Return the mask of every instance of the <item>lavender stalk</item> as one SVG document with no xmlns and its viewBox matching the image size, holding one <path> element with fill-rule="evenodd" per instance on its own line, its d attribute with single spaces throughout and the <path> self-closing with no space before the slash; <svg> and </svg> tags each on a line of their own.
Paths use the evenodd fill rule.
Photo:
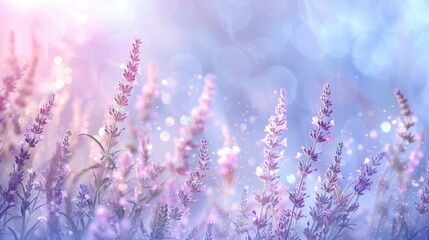
<svg viewBox="0 0 429 240">
<path fill-rule="evenodd" d="M 49 215 L 48 221 L 49 233 L 49 237 L 53 239 L 59 239 L 61 232 L 61 230 L 58 217 L 60 213 L 60 208 L 64 198 L 64 194 L 62 190 L 66 178 L 69 173 L 69 162 L 71 158 L 70 143 L 69 139 L 71 135 L 71 131 L 67 130 L 62 142 L 59 146 L 58 151 L 53 158 L 51 165 L 52 167 L 56 168 L 55 175 L 49 188 L 46 188 L 47 195 L 47 199 Z M 50 182 L 48 179 L 47 184 Z M 56 162 L 56 164 L 53 163 Z"/>
<path fill-rule="evenodd" d="M 13 171 L 9 175 L 9 179 L 7 188 L 2 191 L 1 194 L 3 200 L 0 206 L 0 219 L 4 217 L 3 223 L 3 227 L 0 232 L 2 232 L 5 226 L 6 218 L 8 215 L 8 210 L 15 206 L 15 197 L 18 193 L 18 188 L 22 183 L 24 177 L 25 163 L 31 159 L 30 149 L 34 148 L 41 140 L 44 129 L 50 119 L 55 98 L 55 94 L 51 94 L 47 102 L 40 108 L 39 112 L 35 119 L 35 122 L 27 133 L 24 134 L 24 141 L 19 148 L 18 152 L 14 153 L 15 157 L 15 162 L 13 166 Z"/>
<path fill-rule="evenodd" d="M 333 203 L 334 199 L 334 191 L 337 187 L 337 183 L 341 177 L 341 156 L 343 147 L 343 143 L 339 143 L 333 161 L 328 165 L 328 169 L 326 173 L 322 182 L 320 182 L 320 189 L 322 190 L 322 194 L 316 193 L 316 207 L 310 207 L 310 214 L 313 220 L 311 227 L 304 230 L 304 233 L 307 239 L 317 239 L 325 237 L 330 228 L 331 220 L 331 214 L 332 212 L 331 207 Z"/>
<path fill-rule="evenodd" d="M 285 89 L 281 89 L 280 92 L 279 102 L 275 110 L 276 115 L 271 116 L 268 124 L 265 129 L 266 135 L 263 141 L 267 146 L 264 150 L 264 155 L 265 159 L 259 168 L 257 168 L 256 173 L 258 177 L 264 184 L 263 190 L 255 193 L 255 199 L 260 205 L 259 211 L 258 215 L 254 214 L 253 222 L 256 227 L 256 239 L 262 239 L 261 233 L 261 229 L 265 227 L 268 223 L 268 212 L 270 207 L 274 217 L 276 211 L 276 206 L 279 201 L 279 197 L 276 195 L 277 181 L 278 176 L 276 173 L 279 168 L 279 161 L 283 156 L 283 151 L 279 151 L 279 148 L 287 145 L 287 139 L 280 140 L 287 127 L 287 123 L 285 114 L 286 110 L 286 93 Z"/>
<path fill-rule="evenodd" d="M 185 214 L 186 216 L 189 212 L 189 208 L 190 204 L 197 201 L 193 198 L 194 194 L 201 192 L 205 190 L 205 186 L 203 181 L 207 176 L 210 164 L 210 159 L 208 149 L 208 145 L 205 140 L 201 140 L 201 145 L 199 149 L 198 161 L 197 165 L 186 181 L 186 183 L 178 193 L 178 197 L 180 202 L 180 206 L 174 206 L 162 205 L 158 212 L 158 214 L 150 235 L 150 239 L 164 239 L 169 234 L 167 230 L 172 221 L 180 221 Z"/>
<path fill-rule="evenodd" d="M 109 179 L 105 180 L 105 173 L 108 167 L 115 167 L 114 159 L 114 153 L 111 152 L 113 147 L 116 143 L 117 139 L 121 134 L 123 130 L 119 128 L 118 124 L 124 121 L 127 117 L 127 113 L 123 112 L 123 108 L 129 105 L 129 98 L 134 85 L 136 84 L 136 78 L 139 71 L 139 64 L 140 60 L 139 56 L 140 52 L 139 48 L 142 43 L 140 39 L 135 39 L 126 66 L 123 70 L 122 79 L 118 84 L 114 98 L 114 101 L 116 105 L 109 108 L 109 114 L 110 118 L 104 128 L 106 135 L 106 145 L 102 147 L 103 155 L 102 160 L 103 160 L 101 172 L 96 179 L 96 190 L 92 205 L 91 206 L 93 212 L 102 201 L 104 190 Z"/>
<path fill-rule="evenodd" d="M 406 172 L 406 170 L 413 171 L 411 164 L 416 164 L 415 161 L 419 161 L 419 159 L 411 159 L 404 157 L 407 150 L 416 140 L 416 137 L 413 132 L 413 126 L 415 125 L 416 121 L 411 110 L 407 99 L 401 91 L 397 89 L 394 93 L 397 99 L 401 111 L 401 115 L 398 119 L 397 135 L 399 139 L 393 146 L 389 146 L 387 150 L 387 163 L 382 173 L 377 187 L 375 208 L 376 210 L 372 220 L 373 231 L 376 232 L 375 237 L 377 238 L 382 232 L 382 223 L 386 221 L 389 216 L 389 209 L 393 207 L 398 210 L 400 215 L 402 215 L 408 210 L 404 207 L 405 201 L 401 196 L 409 190 L 409 183 L 411 172 Z M 395 191 L 401 192 L 399 202 L 402 203 L 397 205 L 390 203 Z M 397 186 L 390 186 L 389 181 L 392 178 L 397 184 Z M 392 188 L 392 192 L 388 190 Z"/>
<path fill-rule="evenodd" d="M 203 90 L 201 95 L 199 99 L 199 105 L 191 110 L 191 117 L 189 125 L 184 127 L 180 129 L 180 138 L 175 140 L 175 150 L 174 155 L 169 158 L 169 161 L 174 171 L 181 174 L 186 174 L 189 169 L 189 151 L 195 148 L 194 138 L 201 134 L 204 130 L 204 126 L 211 111 L 211 106 L 212 100 L 214 93 L 214 77 L 208 74 L 205 78 L 205 82 Z"/>
<path fill-rule="evenodd" d="M 360 170 L 356 181 L 351 185 L 354 190 L 352 194 L 346 194 L 347 187 L 338 198 L 333 209 L 331 213 L 332 219 L 329 228 L 325 231 L 323 239 L 338 239 L 341 235 L 343 230 L 347 228 L 351 228 L 352 224 L 350 222 L 353 213 L 357 211 L 360 205 L 358 201 L 360 196 L 364 195 L 365 191 L 371 190 L 373 181 L 372 183 L 371 177 L 377 173 L 377 169 L 381 164 L 381 160 L 385 157 L 386 153 L 385 152 L 381 152 L 374 157 L 366 158 L 364 164 L 364 169 Z"/>
<path fill-rule="evenodd" d="M 405 239 L 410 240 L 414 239 L 421 234 L 423 230 L 425 230 L 429 228 L 429 226 L 425 226 L 419 229 L 416 229 L 422 216 L 426 215 L 429 211 L 429 158 L 427 158 L 426 163 L 426 167 L 424 175 L 422 177 L 422 185 L 418 191 L 417 194 L 419 198 L 420 202 L 415 202 L 415 208 L 418 214 L 418 215 L 411 230 L 411 231 L 405 233 Z"/>
<path fill-rule="evenodd" d="M 308 196 L 305 192 L 305 178 L 316 169 L 312 168 L 312 163 L 319 161 L 319 156 L 321 152 L 317 152 L 316 147 L 318 143 L 329 143 L 331 138 L 329 132 L 330 128 L 334 126 L 334 121 L 330 119 L 333 111 L 332 107 L 333 105 L 330 98 L 331 92 L 329 84 L 325 84 L 324 87 L 322 96 L 320 98 L 322 105 L 318 112 L 318 117 L 314 117 L 312 122 L 314 129 L 310 133 L 310 137 L 313 141 L 312 147 L 304 146 L 303 145 L 302 150 L 307 160 L 303 160 L 298 156 L 298 172 L 300 176 L 300 180 L 294 192 L 289 194 L 289 198 L 293 204 L 292 210 L 290 211 L 286 235 L 288 239 L 295 239 L 296 225 L 297 221 L 303 217 L 302 213 L 302 209 L 304 206 L 304 201 Z M 291 232 L 292 228 L 294 232 Z"/>
</svg>

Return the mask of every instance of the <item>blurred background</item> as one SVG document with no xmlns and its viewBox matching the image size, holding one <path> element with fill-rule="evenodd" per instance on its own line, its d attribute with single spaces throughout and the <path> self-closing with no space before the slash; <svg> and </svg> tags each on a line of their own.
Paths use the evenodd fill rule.
<svg viewBox="0 0 429 240">
<path fill-rule="evenodd" d="M 8 57 L 9 33 L 15 32 L 16 53 L 22 62 L 31 62 L 32 55 L 39 57 L 33 106 L 37 106 L 48 92 L 58 92 L 63 102 L 60 128 L 69 128 L 72 121 L 78 122 L 73 132 L 86 132 L 96 135 L 102 129 L 107 107 L 111 104 L 115 86 L 121 75 L 120 65 L 126 60 L 128 50 L 135 36 L 142 39 L 142 74 L 135 92 L 137 96 L 147 79 L 147 66 L 151 63 L 156 66 L 159 83 L 150 133 L 155 158 L 161 161 L 166 152 L 172 152 L 174 139 L 178 136 L 180 126 L 187 124 L 191 109 L 197 105 L 205 74 L 216 75 L 216 90 L 212 113 L 203 137 L 209 139 L 214 154 L 222 147 L 223 137 L 219 133 L 222 125 L 226 125 L 235 137 L 239 148 L 238 171 L 239 185 L 251 185 L 257 181 L 253 173 L 262 160 L 262 140 L 268 117 L 273 114 L 280 88 L 287 88 L 288 123 L 286 159 L 282 166 L 281 182 L 294 183 L 294 177 L 296 166 L 294 155 L 309 141 L 308 132 L 311 128 L 311 120 L 320 105 L 319 97 L 324 83 L 330 83 L 335 110 L 332 146 L 324 146 L 326 162 L 334 153 L 334 146 L 341 141 L 345 142 L 344 167 L 353 174 L 364 158 L 383 149 L 385 144 L 394 142 L 397 117 L 400 113 L 393 91 L 398 87 L 408 97 L 411 107 L 418 119 L 417 130 L 424 130 L 429 120 L 429 86 L 428 82 L 429 48 L 429 2 L 422 0 L 363 0 L 359 1 L 305 0 L 298 1 L 284 0 L 224 0 L 220 1 L 190 0 L 183 1 L 175 0 L 0 0 L 0 60 Z M 131 117 L 138 125 L 138 114 L 133 108 L 137 100 L 135 96 L 130 107 Z M 77 159 L 75 164 L 86 165 L 87 158 Z M 75 119 L 78 112 L 82 118 Z"/>
</svg>

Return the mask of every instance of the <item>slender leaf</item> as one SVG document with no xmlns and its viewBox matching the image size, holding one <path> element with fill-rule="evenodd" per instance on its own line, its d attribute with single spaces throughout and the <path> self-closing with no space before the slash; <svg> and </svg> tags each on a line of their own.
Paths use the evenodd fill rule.
<svg viewBox="0 0 429 240">
<path fill-rule="evenodd" d="M 74 234 L 78 232 L 76 231 L 78 231 L 76 226 L 73 221 L 70 217 L 71 216 L 69 216 L 63 212 L 59 212 L 60 215 L 64 216 L 67 221 L 70 225 Z"/>
<path fill-rule="evenodd" d="M 103 179 L 99 182 L 98 187 L 99 188 L 103 187 L 105 184 L 109 183 L 110 179 L 110 178 L 107 177 Z"/>
<path fill-rule="evenodd" d="M 400 216 L 399 214 L 402 224 L 402 226 L 405 226 L 406 236 L 410 235 L 409 234 L 409 231 L 408 226 L 403 216 L 402 215 L 401 213 Z M 401 229 L 402 231 L 402 228 Z"/>
<path fill-rule="evenodd" d="M 86 136 L 90 138 L 97 143 L 97 144 L 100 148 L 103 154 L 105 154 L 105 150 L 100 141 L 96 139 L 96 138 L 89 134 L 84 133 L 82 134 L 77 135 L 80 136 Z"/>
<path fill-rule="evenodd" d="M 107 159 L 112 166 L 114 170 L 115 169 L 118 167 L 116 167 L 116 163 L 114 161 L 111 157 L 107 157 Z"/>
<path fill-rule="evenodd" d="M 42 207 L 47 205 L 47 203 L 43 203 L 45 204 L 42 204 L 36 207 L 31 213 L 35 212 L 36 211 Z"/>
<path fill-rule="evenodd" d="M 40 218 L 29 230 L 26 234 L 24 238 L 24 240 L 28 238 L 31 233 L 35 228 L 41 220 Z M 23 232 L 22 234 L 24 234 Z"/>
<path fill-rule="evenodd" d="M 15 240 L 18 240 L 19 239 L 17 234 L 12 228 L 8 227 L 7 227 L 12 234 Z"/>
<path fill-rule="evenodd" d="M 8 205 L 7 207 L 0 212 L 0 217 L 1 217 L 5 214 L 6 214 L 7 211 L 11 208 L 15 206 L 16 205 Z"/>
<path fill-rule="evenodd" d="M 197 226 L 194 226 L 191 231 L 187 236 L 185 240 L 192 240 L 196 237 L 197 231 Z"/>
<path fill-rule="evenodd" d="M 409 240 L 411 240 L 418 236 L 422 231 L 429 229 L 429 226 L 425 226 L 427 227 L 423 227 L 418 230 L 413 234 L 410 236 Z"/>
</svg>

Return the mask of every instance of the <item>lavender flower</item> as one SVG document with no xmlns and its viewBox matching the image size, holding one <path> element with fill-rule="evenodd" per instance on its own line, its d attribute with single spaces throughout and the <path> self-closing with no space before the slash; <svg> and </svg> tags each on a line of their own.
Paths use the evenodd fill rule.
<svg viewBox="0 0 429 240">
<path fill-rule="evenodd" d="M 247 200 L 247 190 L 243 189 L 240 199 L 240 205 L 239 212 L 236 218 L 233 222 L 234 228 L 235 234 L 236 232 L 236 238 L 234 239 L 238 239 L 241 234 L 245 232 L 247 225 L 247 221 L 248 215 L 246 212 L 248 207 Z"/>
<path fill-rule="evenodd" d="M 55 208 L 54 201 L 54 192 L 53 187 L 55 183 L 57 175 L 58 167 L 61 157 L 62 159 L 61 149 L 61 145 L 57 142 L 55 151 L 51 159 L 49 167 L 45 175 L 46 181 L 45 179 L 45 183 L 44 190 L 46 195 L 46 199 L 48 204 L 48 210 L 50 213 L 55 211 L 54 208 Z"/>
<path fill-rule="evenodd" d="M 185 240 L 193 240 L 196 236 L 197 232 L 197 228 L 196 226 L 192 228 L 192 229 L 186 237 Z"/>
<path fill-rule="evenodd" d="M 210 163 L 210 159 L 208 151 L 208 145 L 205 140 L 201 140 L 201 145 L 199 150 L 199 154 L 198 156 L 199 160 L 195 169 L 190 175 L 186 182 L 186 187 L 183 187 L 179 192 L 179 197 L 180 201 L 185 208 L 189 206 L 189 204 L 196 201 L 192 198 L 193 194 L 203 191 L 205 188 L 203 181 L 206 177 L 208 173 Z"/>
<path fill-rule="evenodd" d="M 417 212 L 421 215 L 423 215 L 429 212 L 428 205 L 429 207 L 429 158 L 427 158 L 426 165 L 426 171 L 424 176 L 422 177 L 423 181 L 423 186 L 419 189 L 418 194 L 420 201 L 419 203 L 415 203 Z"/>
<path fill-rule="evenodd" d="M 19 150 L 15 154 L 15 162 L 13 171 L 10 173 L 9 178 L 8 187 L 2 191 L 3 203 L 0 208 L 0 209 L 4 209 L 5 205 L 10 206 L 14 202 L 18 187 L 21 183 L 23 179 L 24 175 L 24 167 L 25 163 L 29 160 L 31 156 L 29 152 L 30 149 L 35 147 L 40 141 L 42 137 L 43 131 L 45 126 L 48 122 L 51 116 L 52 109 L 54 102 L 55 96 L 56 95 L 52 94 L 47 101 L 40 110 L 36 118 L 35 117 L 35 122 L 30 129 L 30 131 L 24 134 L 25 139 Z"/>
<path fill-rule="evenodd" d="M 402 180 L 402 184 L 403 185 L 399 186 L 401 190 L 401 193 L 406 194 L 411 188 L 411 187 L 413 176 L 417 168 L 420 164 L 420 162 L 423 157 L 423 153 L 422 149 L 424 144 L 424 135 L 423 133 L 419 133 L 414 136 L 414 137 L 416 145 L 414 149 L 411 150 L 409 155 L 408 156 L 408 160 L 407 165 L 405 168 Z"/>
<path fill-rule="evenodd" d="M 169 224 L 168 205 L 161 205 L 160 209 L 159 209 L 157 217 L 154 226 L 150 235 L 150 239 L 158 240 L 165 239 L 165 236 L 170 234 L 167 230 L 168 224 Z"/>
<path fill-rule="evenodd" d="M 318 162 L 320 153 L 316 149 L 317 143 L 329 143 L 331 138 L 329 131 L 334 125 L 334 120 L 330 119 L 333 112 L 333 105 L 330 98 L 331 94 L 330 85 L 325 83 L 323 92 L 320 98 L 322 105 L 319 109 L 318 113 L 318 117 L 313 117 L 312 124 L 314 128 L 310 133 L 310 137 L 313 141 L 312 146 L 303 146 L 302 150 L 307 159 L 305 161 L 299 157 L 298 160 L 298 172 L 300 176 L 300 180 L 297 186 L 291 194 L 290 192 L 289 198 L 293 204 L 292 210 L 291 210 L 287 235 L 290 238 L 295 238 L 296 226 L 293 227 L 293 233 L 291 234 L 292 225 L 298 221 L 299 219 L 303 217 L 302 213 L 302 209 L 304 206 L 304 201 L 308 196 L 305 192 L 305 177 L 317 169 L 312 168 L 312 162 Z"/>
<path fill-rule="evenodd" d="M 417 218 L 415 220 L 414 225 L 409 227 L 405 220 L 405 216 L 401 212 L 398 216 L 399 222 L 395 219 L 392 232 L 392 237 L 399 238 L 410 240 L 414 239 L 425 234 L 424 231 L 429 229 L 429 226 L 424 226 L 419 229 L 417 229 L 421 217 L 429 212 L 429 207 L 428 209 L 429 201 L 429 157 L 426 162 L 426 170 L 423 176 L 421 177 L 422 185 L 418 191 L 417 194 L 419 198 L 420 202 L 415 202 L 415 208 L 418 214 Z M 406 231 L 402 231 L 404 227 Z"/>
<path fill-rule="evenodd" d="M 142 90 L 137 102 L 135 106 L 136 110 L 140 113 L 140 121 L 143 122 L 150 120 L 150 109 L 153 104 L 154 99 L 155 100 L 157 94 L 158 76 L 157 78 L 156 68 L 154 64 L 149 64 L 147 70 L 148 68 L 148 75 L 147 73 L 148 81 L 142 88 Z"/>
<path fill-rule="evenodd" d="M 370 157 L 372 158 L 366 160 L 366 165 L 365 163 L 364 171 L 360 171 L 357 181 L 354 187 L 355 193 L 359 196 L 363 195 L 364 190 L 371 190 L 372 180 L 371 182 L 371 178 L 376 172 L 377 174 L 377 167 L 381 165 L 381 161 L 384 157 L 385 156 L 385 152 L 381 152 L 375 157 Z"/>
<path fill-rule="evenodd" d="M 276 193 L 278 175 L 276 173 L 279 168 L 279 161 L 283 156 L 283 151 L 279 151 L 279 148 L 287 145 L 287 139 L 285 138 L 281 140 L 282 135 L 287 128 L 287 123 L 285 114 L 286 110 L 286 93 L 285 89 L 281 89 L 278 104 L 275 110 L 275 114 L 270 117 L 269 122 L 265 129 L 266 135 L 263 141 L 267 146 L 264 150 L 264 155 L 265 159 L 259 168 L 257 168 L 257 175 L 264 184 L 264 187 L 262 191 L 255 192 L 255 199 L 261 205 L 257 216 L 255 211 L 253 222 L 257 230 L 256 239 L 261 239 L 260 230 L 267 225 L 268 218 L 267 214 L 269 209 L 274 213 L 276 212 L 276 206 L 279 200 L 279 199 Z M 267 208 L 264 207 L 268 204 Z"/>
<path fill-rule="evenodd" d="M 72 133 L 70 130 L 67 130 L 61 145 L 61 158 L 58 167 L 57 175 L 54 187 L 55 204 L 57 207 L 56 211 L 57 210 L 62 201 L 63 197 L 62 190 L 61 190 L 64 183 L 66 177 L 69 173 L 69 162 L 72 156 L 70 148 L 70 137 Z"/>
<path fill-rule="evenodd" d="M 415 119 L 413 119 L 412 112 L 409 106 L 408 101 L 403 94 L 398 88 L 395 92 L 396 97 L 401 110 L 401 115 L 404 117 L 399 121 L 398 126 L 398 134 L 402 139 L 408 143 L 412 143 L 415 140 L 413 135 L 410 131 L 410 128 L 415 125 Z"/>
<path fill-rule="evenodd" d="M 13 31 L 9 33 L 9 56 L 6 61 L 8 65 L 9 68 L 14 72 L 20 71 L 19 70 L 19 66 L 18 59 L 16 55 L 15 38 L 15 34 Z"/>
<path fill-rule="evenodd" d="M 31 192 L 32 192 L 36 176 L 36 173 L 33 171 L 31 171 L 29 175 L 29 177 L 25 186 L 24 188 L 23 186 L 23 197 L 21 207 L 21 212 L 23 212 L 28 211 L 31 203 Z"/>
<path fill-rule="evenodd" d="M 34 188 L 36 176 L 35 172 L 31 170 L 27 182 L 25 186 L 22 185 L 22 195 L 17 195 L 21 201 L 20 217 L 21 219 L 21 227 L 19 232 L 20 236 L 20 239 L 26 239 L 28 235 L 37 225 L 40 221 L 40 219 L 33 224 L 27 232 L 28 223 L 30 222 L 32 214 L 33 214 L 36 208 L 39 208 L 38 203 L 38 199 L 40 192 L 32 198 L 32 192 Z M 8 229 L 13 232 L 12 227 Z"/>
<path fill-rule="evenodd" d="M 140 39 L 135 39 L 128 61 L 125 68 L 123 70 L 122 76 L 123 80 L 119 82 L 114 99 L 116 107 L 110 107 L 108 113 L 109 111 L 110 118 L 104 129 L 107 136 L 107 144 L 105 158 L 109 157 L 110 152 L 110 148 L 115 145 L 115 141 L 120 135 L 122 131 L 117 124 L 124 121 L 127 117 L 127 113 L 122 112 L 124 107 L 128 106 L 128 100 L 131 95 L 132 88 L 136 83 L 136 77 L 139 71 L 139 55 L 140 53 L 139 48 L 141 43 L 142 43 Z"/>
<path fill-rule="evenodd" d="M 327 172 L 324 177 L 325 181 L 321 184 L 321 188 L 324 192 L 328 193 L 332 193 L 333 189 L 334 191 L 334 186 L 338 181 L 340 177 L 341 171 L 341 156 L 343 147 L 343 143 L 339 143 L 334 158 L 334 160 L 329 164 Z"/>
<path fill-rule="evenodd" d="M 55 97 L 53 93 L 44 105 L 40 109 L 38 114 L 35 119 L 35 122 L 27 133 L 23 134 L 25 138 L 19 149 L 15 154 L 15 162 L 13 166 L 13 170 L 9 175 L 9 180 L 7 188 L 2 191 L 1 194 L 3 201 L 0 207 L 0 218 L 5 216 L 5 222 L 7 222 L 8 210 L 15 206 L 15 196 L 18 196 L 21 201 L 21 218 L 22 222 L 20 231 L 21 239 L 25 239 L 27 236 L 26 231 L 27 223 L 32 211 L 29 214 L 30 209 L 30 205 L 35 205 L 39 196 L 37 196 L 31 200 L 31 194 L 36 176 L 34 172 L 31 172 L 28 180 L 26 186 L 23 186 L 22 182 L 24 178 L 24 168 L 27 161 L 30 160 L 31 156 L 29 152 L 31 148 L 34 148 L 41 140 L 44 128 L 50 119 Z M 39 219 L 30 229 L 30 232 L 40 221 Z M 8 228 L 15 236 L 16 234 L 13 229 L 8 227 Z M 22 186 L 22 194 L 19 193 L 19 186 Z M 4 232 L 2 228 L 0 232 Z"/>
<path fill-rule="evenodd" d="M 291 210 L 287 209 L 289 210 L 283 210 L 283 211 L 279 219 L 276 224 L 274 232 L 276 236 L 280 239 L 287 239 L 288 233 L 287 234 L 287 229 L 289 225 L 289 222 L 291 218 Z"/>
<path fill-rule="evenodd" d="M 195 202 L 193 195 L 204 190 L 205 188 L 203 181 L 207 176 L 210 164 L 210 160 L 208 150 L 208 145 L 205 140 L 201 140 L 201 145 L 199 149 L 199 153 L 198 158 L 199 160 L 195 169 L 190 175 L 186 181 L 186 185 L 182 187 L 178 194 L 179 200 L 181 204 L 180 206 L 177 206 L 165 204 L 161 205 L 158 211 L 156 219 L 151 231 L 150 235 L 150 239 L 165 239 L 166 236 L 171 234 L 167 229 L 172 221 L 177 221 L 181 220 L 184 215 L 188 213 L 188 208 L 191 203 Z M 143 235 L 145 235 L 146 230 L 142 228 Z"/>
<path fill-rule="evenodd" d="M 397 134 L 402 142 L 396 144 L 391 152 L 391 156 L 389 158 L 391 166 L 397 171 L 398 175 L 398 186 L 401 192 L 406 193 L 409 188 L 411 177 L 415 169 L 415 165 L 417 165 L 420 160 L 419 158 L 410 158 L 412 157 L 402 159 L 400 155 L 405 153 L 409 145 L 417 141 L 422 141 L 420 136 L 418 133 L 417 135 L 413 133 L 412 128 L 416 123 L 417 119 L 414 117 L 407 100 L 402 92 L 398 89 L 394 92 L 401 110 L 401 116 L 398 120 Z M 420 143 L 418 142 L 416 148 L 419 148 Z"/>
<path fill-rule="evenodd" d="M 144 206 L 159 195 L 161 192 L 163 186 L 162 182 L 160 185 L 157 181 L 160 175 L 164 172 L 165 168 L 165 164 L 159 163 L 149 163 L 150 155 L 150 150 L 148 141 L 145 137 L 140 140 L 141 146 L 139 150 L 140 154 L 139 158 L 135 168 L 136 172 L 136 179 L 137 183 L 135 188 L 133 190 L 132 203 L 133 205 L 130 212 L 129 217 L 130 221 L 134 221 L 139 218 L 143 211 Z"/>
<path fill-rule="evenodd" d="M 33 56 L 32 60 L 31 61 L 29 69 L 26 75 L 23 80 L 23 84 L 21 84 L 21 88 L 17 89 L 18 95 L 15 99 L 15 104 L 21 108 L 22 109 L 26 107 L 28 103 L 29 99 L 28 99 L 31 95 L 33 90 L 34 80 L 39 61 L 37 56 Z"/>
<path fill-rule="evenodd" d="M 226 186 L 231 186 L 234 180 L 234 177 L 237 166 L 237 157 L 241 149 L 238 147 L 234 138 L 227 126 L 223 125 L 222 127 L 222 131 L 224 138 L 224 144 L 223 148 L 218 151 L 218 155 L 219 157 L 217 161 L 218 165 L 218 172 L 222 177 Z"/>
<path fill-rule="evenodd" d="M 54 186 L 57 185 L 56 180 L 57 182 L 57 177 L 59 169 L 59 164 L 61 157 L 62 159 L 61 145 L 57 142 L 56 150 L 53 155 L 50 162 L 49 168 L 46 175 L 45 188 L 44 188 L 46 196 L 46 200 L 48 212 L 48 235 L 50 239 L 54 239 L 59 238 L 61 233 L 59 225 L 58 217 L 60 205 L 57 203 L 61 203 L 62 199 L 62 195 L 58 195 Z"/>
<path fill-rule="evenodd" d="M 48 225 L 49 229 L 49 233 L 50 237 L 54 239 L 59 238 L 61 232 L 60 229 L 58 217 L 60 210 L 60 208 L 64 198 L 64 194 L 62 190 L 65 179 L 69 173 L 69 168 L 68 164 L 71 157 L 70 144 L 69 139 L 71 135 L 71 131 L 67 131 L 62 142 L 57 148 L 57 150 L 53 157 L 51 163 L 51 167 L 56 170 L 49 171 L 53 173 L 47 175 L 48 177 L 46 183 L 46 191 L 48 207 L 49 215 Z M 48 176 L 54 174 L 54 176 Z"/>
<path fill-rule="evenodd" d="M 19 81 L 23 76 L 28 67 L 28 65 L 24 65 L 22 68 L 18 68 L 13 74 L 10 74 L 4 77 L 2 80 L 4 86 L 0 91 L 0 121 L 2 124 L 4 128 L 6 119 L 5 112 L 8 108 L 10 104 L 8 99 L 11 94 L 15 90 L 17 81 Z"/>
<path fill-rule="evenodd" d="M 199 99 L 199 105 L 191 110 L 191 117 L 189 125 L 180 129 L 180 138 L 175 140 L 175 150 L 174 155 L 169 157 L 169 161 L 173 169 L 177 172 L 182 174 L 186 174 L 189 169 L 189 163 L 188 159 L 189 151 L 195 148 L 195 144 L 192 140 L 203 132 L 205 123 L 209 115 L 210 115 L 212 99 L 214 94 L 214 77 L 208 74 L 205 78 L 205 82 L 203 90 L 201 95 Z"/>
<path fill-rule="evenodd" d="M 95 211 L 96 207 L 102 202 L 102 194 L 109 179 L 105 180 L 105 173 L 108 167 L 111 168 L 115 168 L 115 164 L 113 160 L 114 154 L 111 149 L 116 143 L 117 139 L 121 134 L 123 130 L 119 128 L 118 124 L 127 118 L 127 113 L 123 112 L 124 107 L 128 106 L 129 100 L 133 87 L 136 83 L 136 78 L 139 71 L 139 64 L 140 60 L 139 56 L 140 52 L 139 48 L 142 43 L 140 39 L 135 39 L 129 57 L 128 61 L 122 73 L 122 79 L 118 84 L 114 98 L 115 106 L 110 107 L 108 111 L 110 118 L 104 127 L 104 130 L 106 134 L 106 146 L 103 148 L 99 142 L 97 142 L 100 146 L 103 153 L 102 161 L 103 160 L 101 172 L 95 180 L 96 189 L 91 211 Z"/>
<path fill-rule="evenodd" d="M 341 156 L 343 147 L 343 143 L 339 143 L 333 160 L 328 166 L 327 172 L 324 176 L 324 180 L 320 184 L 320 188 L 323 194 L 316 192 L 316 202 L 315 207 L 310 207 L 310 214 L 313 220 L 311 227 L 307 227 L 304 231 L 305 236 L 309 239 L 317 239 L 322 236 L 325 237 L 325 235 L 329 230 L 332 219 L 331 213 L 332 211 L 331 207 L 333 203 L 334 195 L 333 193 L 339 179 L 341 175 Z"/>
<path fill-rule="evenodd" d="M 415 168 L 414 166 L 419 159 L 415 158 L 413 159 L 406 156 L 406 151 L 411 148 L 411 144 L 418 140 L 419 136 L 414 134 L 413 127 L 417 121 L 412 112 L 405 96 L 400 90 L 395 90 L 394 93 L 401 111 L 401 116 L 396 120 L 398 121 L 396 133 L 397 133 L 398 139 L 394 144 L 386 145 L 387 159 L 387 163 L 381 175 L 376 191 L 375 214 L 373 215 L 372 224 L 377 238 L 380 233 L 387 233 L 391 229 L 384 231 L 382 229 L 383 222 L 389 221 L 391 225 L 395 220 L 396 222 L 395 216 L 389 214 L 392 212 L 398 212 L 401 216 L 407 212 L 406 205 L 407 200 L 404 197 L 409 189 L 411 182 L 411 177 Z M 390 201 L 392 197 L 397 197 L 397 201 Z M 389 182 L 393 182 L 397 185 L 390 185 Z M 395 196 L 397 191 L 401 194 Z M 396 209 L 393 211 L 389 211 L 389 209 Z"/>
<path fill-rule="evenodd" d="M 214 239 L 212 237 L 213 228 L 214 224 L 213 223 L 209 223 L 207 227 L 206 236 L 205 235 L 205 240 L 210 240 Z"/>
<path fill-rule="evenodd" d="M 111 189 L 111 193 L 108 200 L 109 204 L 108 205 L 113 209 L 116 214 L 117 218 L 121 221 L 125 218 L 125 208 L 127 208 L 127 202 L 126 195 L 129 190 L 128 189 L 130 185 L 128 178 L 131 172 L 132 166 L 132 155 L 128 152 L 124 152 L 126 153 L 121 154 L 118 160 L 118 165 L 116 169 L 112 172 L 112 176 L 113 180 L 112 183 L 113 187 Z"/>
<path fill-rule="evenodd" d="M 105 206 L 101 204 L 96 208 L 95 215 L 93 221 L 91 221 L 89 225 L 88 230 L 84 235 L 83 239 L 93 240 L 104 239 L 119 239 L 115 232 L 115 231 L 114 227 L 117 225 L 117 221 L 115 220 L 110 219 L 109 213 L 109 209 Z"/>
<path fill-rule="evenodd" d="M 371 177 L 377 173 L 377 169 L 381 164 L 381 160 L 385 157 L 386 153 L 382 152 L 373 157 L 365 159 L 364 169 L 360 170 L 356 182 L 353 183 L 353 193 L 348 193 L 342 192 L 337 201 L 334 202 L 334 205 L 325 217 L 328 221 L 329 226 L 325 227 L 323 231 L 323 236 L 327 236 L 327 239 L 336 239 L 341 235 L 343 230 L 347 228 L 351 228 L 352 224 L 350 222 L 352 216 L 354 212 L 356 212 L 359 207 L 359 198 L 363 195 L 366 190 L 371 190 L 372 184 Z"/>
<path fill-rule="evenodd" d="M 91 207 L 90 194 L 88 185 L 82 184 L 80 184 L 78 189 L 78 193 L 74 199 L 73 200 L 75 203 L 75 208 L 73 212 L 74 216 L 76 217 L 76 221 L 75 226 L 78 227 L 80 223 L 82 229 L 84 229 L 86 225 L 84 221 L 84 217 L 89 217 L 89 210 Z"/>
</svg>

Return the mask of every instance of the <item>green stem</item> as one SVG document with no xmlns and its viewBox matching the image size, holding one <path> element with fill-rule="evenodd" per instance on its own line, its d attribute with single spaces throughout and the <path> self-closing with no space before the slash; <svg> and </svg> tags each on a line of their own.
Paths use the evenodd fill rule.
<svg viewBox="0 0 429 240">
<path fill-rule="evenodd" d="M 102 199 L 101 198 L 101 193 L 99 183 L 103 180 L 106 169 L 108 158 L 109 157 L 111 148 L 114 140 L 114 139 L 115 138 L 110 135 L 107 142 L 107 147 L 104 153 L 104 155 L 102 159 L 103 160 L 102 169 L 100 175 L 97 179 L 95 192 L 94 196 L 94 202 L 92 212 L 94 212 L 97 206 L 98 206 Z M 115 119 L 112 125 L 115 127 L 117 126 L 117 120 Z M 123 106 L 119 106 L 117 111 L 121 113 L 122 107 Z"/>
</svg>

